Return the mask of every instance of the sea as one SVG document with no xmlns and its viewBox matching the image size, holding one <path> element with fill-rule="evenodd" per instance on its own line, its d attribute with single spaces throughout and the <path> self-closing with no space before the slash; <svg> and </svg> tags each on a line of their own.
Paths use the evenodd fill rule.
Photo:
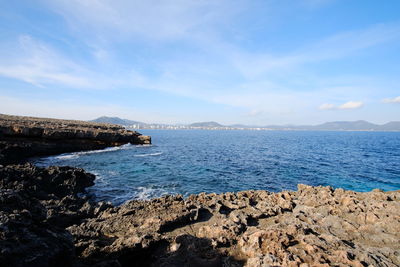
<svg viewBox="0 0 400 267">
<path fill-rule="evenodd" d="M 126 145 L 100 150 L 70 153 L 34 159 L 34 163 L 40 166 L 48 166 L 55 165 L 80 167 L 96 175 L 95 185 L 88 189 L 88 193 L 92 195 L 99 201 L 109 201 L 118 205 L 132 199 L 150 199 L 169 194 L 181 194 L 185 197 L 189 195 L 204 192 L 210 193 L 233 192 L 245 190 L 266 190 L 274 192 L 284 190 L 296 190 L 298 184 L 329 186 L 357 191 L 369 191 L 377 187 L 386 191 L 400 189 L 400 132 L 341 132 L 319 131 L 264 131 L 242 130 L 140 130 L 141 133 L 152 137 L 152 145 Z"/>
</svg>

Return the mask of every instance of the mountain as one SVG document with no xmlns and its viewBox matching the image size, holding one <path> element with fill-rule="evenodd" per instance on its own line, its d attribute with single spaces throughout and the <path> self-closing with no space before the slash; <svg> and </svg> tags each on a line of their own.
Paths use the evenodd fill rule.
<svg viewBox="0 0 400 267">
<path fill-rule="evenodd" d="M 304 125 L 300 126 L 296 125 L 269 125 L 267 126 L 261 127 L 270 130 L 311 130 L 313 129 L 311 128 L 315 126 L 311 126 Z"/>
<path fill-rule="evenodd" d="M 240 124 L 232 124 L 234 125 L 229 125 L 226 127 L 237 128 L 254 128 L 258 126 L 252 126 Z"/>
<path fill-rule="evenodd" d="M 303 130 L 326 131 L 400 131 L 400 122 L 391 122 L 384 125 L 379 125 L 375 124 L 362 120 L 356 121 L 341 121 L 327 122 L 322 124 L 316 125 L 302 125 L 298 126 L 294 125 L 285 125 L 287 126 L 275 125 L 265 126 L 264 128 L 272 130 Z"/>
<path fill-rule="evenodd" d="M 389 122 L 385 124 L 380 126 L 379 129 L 385 131 L 400 131 L 400 121 L 392 121 L 394 122 Z"/>
<path fill-rule="evenodd" d="M 152 129 L 226 129 L 240 129 L 261 130 L 259 129 L 268 130 L 279 130 L 308 131 L 306 130 L 315 131 L 400 131 L 400 121 L 389 122 L 382 125 L 374 124 L 364 120 L 352 121 L 340 121 L 328 122 L 317 125 L 279 125 L 257 126 L 253 126 L 238 124 L 228 125 L 223 125 L 213 121 L 205 122 L 198 122 L 186 125 L 178 124 L 162 124 L 152 123 L 150 124 L 126 119 L 122 119 L 118 117 L 109 117 L 103 116 L 91 121 L 93 122 L 108 123 L 122 125 L 129 128 Z"/>
<path fill-rule="evenodd" d="M 224 126 L 216 122 L 210 121 L 212 122 L 199 122 L 190 124 L 187 126 L 194 127 L 203 127 L 212 128 L 225 127 L 227 126 Z"/>
<path fill-rule="evenodd" d="M 366 121 L 360 120 L 358 121 L 343 121 L 329 122 L 319 125 L 313 126 L 312 129 L 315 130 L 343 130 L 347 131 L 368 130 L 378 130 L 379 127 L 380 126 Z"/>
<path fill-rule="evenodd" d="M 146 125 L 146 123 L 126 119 L 122 119 L 118 117 L 111 117 L 103 116 L 98 118 L 90 121 L 93 121 L 91 122 L 106 123 L 115 124 L 124 126 L 137 124 L 142 125 Z"/>
</svg>

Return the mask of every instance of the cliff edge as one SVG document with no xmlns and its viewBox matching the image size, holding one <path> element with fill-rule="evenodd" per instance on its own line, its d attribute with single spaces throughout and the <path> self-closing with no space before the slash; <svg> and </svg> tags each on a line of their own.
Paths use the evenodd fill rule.
<svg viewBox="0 0 400 267">
<path fill-rule="evenodd" d="M 101 149 L 112 146 L 117 146 L 128 143 L 137 144 L 150 144 L 152 139 L 148 136 L 144 136 L 135 131 L 131 131 L 117 125 L 90 122 L 71 120 L 65 120 L 41 118 L 17 116 L 13 116 L 0 114 L 0 164 L 18 163 L 29 157 L 51 155 L 70 152 L 79 151 Z"/>
</svg>

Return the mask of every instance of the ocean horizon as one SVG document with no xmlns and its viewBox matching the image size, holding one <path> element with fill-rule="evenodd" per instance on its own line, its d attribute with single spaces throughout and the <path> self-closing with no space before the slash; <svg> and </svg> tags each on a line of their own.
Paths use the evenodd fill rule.
<svg viewBox="0 0 400 267">
<path fill-rule="evenodd" d="M 266 190 L 274 192 L 285 190 L 296 190 L 298 184 L 329 186 L 363 192 L 377 188 L 387 191 L 400 189 L 400 132 L 361 132 L 297 131 L 251 131 L 167 130 L 140 130 L 141 133 L 152 136 L 152 145 L 126 145 L 99 150 L 69 153 L 47 157 L 37 158 L 32 161 L 39 166 L 48 166 L 52 165 L 80 167 L 96 175 L 95 185 L 87 190 L 100 201 L 108 201 L 118 205 L 132 199 L 149 199 L 171 194 L 181 194 L 185 197 L 202 192 L 211 193 L 234 192 L 246 190 Z"/>
</svg>

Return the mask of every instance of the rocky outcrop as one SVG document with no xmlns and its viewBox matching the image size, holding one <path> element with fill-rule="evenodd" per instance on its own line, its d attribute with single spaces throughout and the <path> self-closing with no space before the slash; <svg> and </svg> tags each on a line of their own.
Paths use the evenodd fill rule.
<svg viewBox="0 0 400 267">
<path fill-rule="evenodd" d="M 118 207 L 105 203 L 95 203 L 81 195 L 85 187 L 93 184 L 93 176 L 80 169 L 65 167 L 38 168 L 28 164 L 0 167 L 1 186 L 0 211 L 0 266 L 246 266 L 400 266 L 400 191 L 384 192 L 377 190 L 366 193 L 360 193 L 327 187 L 315 187 L 300 185 L 297 191 L 274 193 L 263 191 L 250 191 L 220 194 L 199 194 L 184 198 L 180 196 L 168 196 L 148 201 L 130 201 Z"/>
<path fill-rule="evenodd" d="M 103 208 L 108 207 L 103 203 L 93 203 L 85 196 L 79 196 L 79 193 L 83 193 L 86 187 L 93 185 L 94 176 L 78 168 L 62 167 L 37 168 L 30 164 L 18 165 L 0 166 L 0 266 L 72 266 L 75 252 L 72 235 L 64 228 L 83 221 L 83 219 L 93 217 Z"/>
<path fill-rule="evenodd" d="M 326 187 L 315 187 L 300 185 L 297 192 L 270 193 L 265 191 L 250 191 L 235 193 L 193 195 L 186 199 L 179 196 L 171 196 L 149 201 L 132 201 L 120 207 L 107 209 L 96 218 L 90 219 L 79 225 L 75 225 L 68 228 L 74 237 L 80 259 L 89 264 L 108 259 L 113 259 L 124 266 L 128 266 L 143 250 L 150 254 L 142 264 L 152 266 L 390 266 L 400 266 L 400 192 L 381 192 L 359 193 Z"/>
<path fill-rule="evenodd" d="M 57 154 L 78 151 L 100 149 L 112 146 L 117 146 L 128 143 L 137 144 L 150 144 L 152 139 L 148 136 L 144 136 L 134 131 L 130 131 L 118 125 L 96 123 L 90 122 L 26 117 L 3 115 L 0 114 L 0 164 L 18 163 L 25 159 L 30 157 Z"/>
</svg>

